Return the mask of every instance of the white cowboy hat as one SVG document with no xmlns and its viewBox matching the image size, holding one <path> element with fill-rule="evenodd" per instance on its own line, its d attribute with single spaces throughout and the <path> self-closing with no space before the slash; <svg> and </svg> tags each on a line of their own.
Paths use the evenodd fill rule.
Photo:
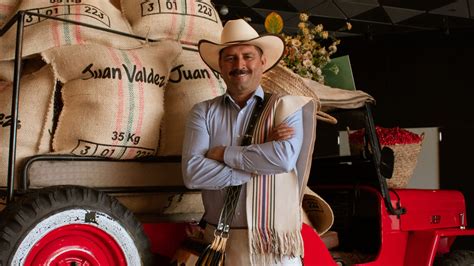
<svg viewBox="0 0 474 266">
<path fill-rule="evenodd" d="M 269 34 L 260 36 L 245 20 L 241 19 L 229 20 L 223 28 L 221 35 L 221 43 L 216 43 L 206 40 L 200 40 L 198 46 L 200 55 L 204 62 L 212 69 L 220 73 L 219 60 L 219 51 L 229 46 L 245 44 L 254 45 L 260 48 L 267 60 L 263 73 L 265 72 L 277 64 L 283 55 L 284 47 L 284 43 L 282 39 L 276 35 Z"/>
</svg>

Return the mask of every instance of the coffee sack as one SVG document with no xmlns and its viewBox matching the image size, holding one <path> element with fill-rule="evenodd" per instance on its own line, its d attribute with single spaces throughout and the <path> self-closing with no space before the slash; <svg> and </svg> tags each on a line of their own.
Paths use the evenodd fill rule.
<svg viewBox="0 0 474 266">
<path fill-rule="evenodd" d="M 58 78 L 64 84 L 61 91 L 63 106 L 53 140 L 53 148 L 55 153 L 65 153 L 86 156 L 98 156 L 119 159 L 129 159 L 152 155 L 156 155 L 159 138 L 159 130 L 164 111 L 163 99 L 165 86 L 168 81 L 169 74 L 174 62 L 181 51 L 181 46 L 178 42 L 170 40 L 163 40 L 156 43 L 150 43 L 140 48 L 123 50 L 95 44 L 67 46 L 51 49 L 42 53 L 44 60 L 52 65 Z"/>
</svg>

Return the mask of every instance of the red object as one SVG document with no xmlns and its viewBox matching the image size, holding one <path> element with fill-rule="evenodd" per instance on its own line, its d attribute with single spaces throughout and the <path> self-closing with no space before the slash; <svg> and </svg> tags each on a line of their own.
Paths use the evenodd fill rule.
<svg viewBox="0 0 474 266">
<path fill-rule="evenodd" d="M 402 266 L 407 265 L 432 265 L 436 256 L 449 252 L 452 245 L 457 236 L 463 236 L 474 235 L 474 229 L 464 229 L 467 223 L 466 218 L 464 197 L 460 192 L 451 190 L 394 189 L 389 192 L 393 207 L 399 205 L 406 209 L 406 213 L 399 216 L 389 214 L 381 194 L 377 189 L 367 186 L 359 186 L 358 190 L 363 199 L 358 208 L 362 210 L 370 210 L 370 217 L 375 219 L 373 229 L 380 233 L 367 232 L 370 237 L 380 237 L 375 243 L 380 243 L 374 246 L 375 252 L 362 263 L 354 263 L 353 265 L 375 266 L 396 265 Z M 152 243 L 153 252 L 164 256 L 171 257 L 185 237 L 187 224 L 183 223 L 170 224 L 144 224 L 144 228 Z M 337 265 L 317 233 L 309 225 L 303 224 L 302 231 L 305 252 L 304 257 L 304 265 L 317 266 L 330 266 Z M 317 190 L 326 191 L 353 191 L 353 186 L 320 186 Z M 354 243 L 366 241 L 364 232 L 360 232 L 359 237 Z M 344 217 L 336 217 L 336 219 L 344 219 Z M 363 230 L 372 230 L 368 227 Z"/>
<path fill-rule="evenodd" d="M 378 228 L 373 230 L 380 230 L 380 244 L 378 251 L 370 261 L 353 265 L 368 266 L 403 265 L 432 265 L 436 256 L 449 252 L 452 245 L 457 236 L 465 236 L 474 235 L 474 229 L 464 229 L 466 224 L 464 196 L 459 192 L 451 190 L 396 189 L 390 191 L 391 202 L 395 208 L 397 204 L 406 209 L 406 213 L 399 216 L 389 214 L 381 195 L 375 188 L 365 187 L 360 187 L 360 193 L 364 194 L 366 199 L 376 200 L 369 205 L 378 207 L 370 209 L 374 217 L 379 217 Z M 336 191 L 353 190 L 351 186 L 329 186 L 320 188 L 324 190 Z"/>
<path fill-rule="evenodd" d="M 406 232 L 410 232 L 407 237 L 407 245 L 404 265 L 430 265 L 434 262 L 435 256 L 449 252 L 452 244 L 457 236 L 474 235 L 474 230 L 461 229 L 467 225 L 464 198 L 461 192 L 452 190 L 432 190 L 405 189 L 401 190 L 396 190 L 402 205 L 407 209 L 407 213 L 401 216 L 400 223 L 400 230 Z"/>
<path fill-rule="evenodd" d="M 303 261 L 305 266 L 328 266 L 337 265 L 330 254 L 325 245 L 313 228 L 306 224 L 303 224 L 302 229 L 302 233 L 304 244 L 304 257 Z"/>
<path fill-rule="evenodd" d="M 64 265 L 90 266 L 109 265 L 126 266 L 126 261 L 125 256 L 115 240 L 104 231 L 94 226 L 81 224 L 74 224 L 72 225 L 63 226 L 52 231 L 38 241 L 30 251 L 25 260 L 25 265 Z"/>
<path fill-rule="evenodd" d="M 186 236 L 186 227 L 190 225 L 183 223 L 155 223 L 157 224 L 147 223 L 148 224 L 143 224 L 144 230 L 150 240 L 152 248 L 152 252 L 170 258 L 172 257 L 179 246 Z M 317 233 L 309 225 L 303 224 L 302 229 L 302 234 L 304 242 L 304 247 L 305 251 L 304 258 L 304 265 L 322 265 L 326 266 L 336 265 L 329 252 Z"/>
<path fill-rule="evenodd" d="M 176 251 L 179 247 L 182 242 L 186 237 L 186 227 L 189 226 L 188 223 L 143 223 L 143 228 L 148 237 L 151 243 L 152 252 L 170 258 L 172 258 Z"/>
<path fill-rule="evenodd" d="M 410 131 L 398 127 L 390 128 L 385 128 L 377 126 L 376 131 L 377 136 L 381 145 L 409 144 L 421 143 L 422 139 L 422 136 L 414 133 Z M 350 134 L 349 137 L 351 143 L 356 143 L 360 144 L 364 142 L 365 129 L 360 129 Z"/>
<path fill-rule="evenodd" d="M 379 202 L 381 217 L 381 226 L 382 230 L 381 235 L 381 246 L 377 258 L 371 262 L 357 265 L 432 265 L 436 255 L 448 252 L 456 237 L 460 235 L 474 235 L 474 230 L 461 229 L 464 228 L 459 217 L 465 214 L 465 208 L 464 199 L 460 193 L 456 191 L 436 190 L 404 189 L 398 189 L 390 192 L 393 206 L 397 206 L 397 199 L 400 198 L 400 205 L 406 209 L 406 213 L 398 217 L 394 215 L 389 215 L 379 192 L 371 188 L 363 188 L 371 191 L 379 198 Z"/>
<path fill-rule="evenodd" d="M 423 230 L 445 228 L 458 228 L 462 226 L 467 226 L 466 222 L 465 203 L 464 198 L 461 192 L 452 190 L 432 190 L 410 189 L 401 189 L 396 191 L 396 192 L 400 198 L 401 205 L 407 209 L 407 213 L 401 216 L 400 223 L 400 229 L 404 231 Z M 396 195 L 392 197 L 396 199 Z"/>
</svg>

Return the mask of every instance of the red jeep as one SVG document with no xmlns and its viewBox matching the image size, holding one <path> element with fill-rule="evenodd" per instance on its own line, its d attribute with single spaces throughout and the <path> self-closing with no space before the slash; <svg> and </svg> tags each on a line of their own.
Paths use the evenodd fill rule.
<svg viewBox="0 0 474 266">
<path fill-rule="evenodd" d="M 367 104 L 363 108 L 352 110 L 339 110 L 331 114 L 338 118 L 338 126 L 332 130 L 363 127 L 365 134 L 365 151 L 359 156 L 343 156 L 314 158 L 312 169 L 309 185 L 331 205 L 335 216 L 332 230 L 337 232 L 339 244 L 336 248 L 330 250 L 337 261 L 344 265 L 469 265 L 474 264 L 474 251 L 464 250 L 451 251 L 451 246 L 458 236 L 474 236 L 474 230 L 467 228 L 465 198 L 459 191 L 449 190 L 401 189 L 389 189 L 385 180 L 393 175 L 394 152 L 386 146 L 381 150 L 372 115 L 372 106 Z"/>
<path fill-rule="evenodd" d="M 22 167 L 21 173 L 15 174 L 16 134 L 18 127 L 18 95 L 21 66 L 22 29 L 25 15 L 79 24 L 73 21 L 26 11 L 19 13 L 0 30 L 1 35 L 16 24 L 18 28 L 13 86 L 8 172 L 6 187 L 0 191 L 5 199 L 6 206 L 0 213 L 0 265 L 161 265 L 169 262 L 172 255 L 185 237 L 188 224 L 198 222 L 203 212 L 199 192 L 185 189 L 180 178 L 180 158 L 174 157 L 121 161 L 97 157 L 82 157 L 70 155 L 42 155 L 31 157 Z M 474 264 L 474 251 L 450 251 L 451 246 L 457 237 L 474 235 L 474 230 L 466 228 L 466 210 L 463 195 L 457 191 L 400 189 L 388 189 L 386 179 L 390 177 L 393 167 L 393 152 L 387 148 L 381 149 L 375 132 L 370 103 L 358 109 L 335 112 L 335 116 L 351 112 L 359 114 L 350 119 L 362 118 L 366 134 L 366 152 L 361 156 L 345 156 L 314 158 L 309 186 L 329 202 L 335 214 L 335 222 L 331 230 L 337 232 L 338 239 L 326 239 L 337 234 L 330 233 L 321 237 L 333 244 L 330 251 L 335 261 L 342 265 L 469 265 Z M 305 259 L 306 265 L 311 265 L 311 257 L 317 256 L 318 250 L 307 249 Z M 121 186 L 110 186 L 114 179 L 122 179 Z M 19 186 L 15 189 L 15 179 L 19 180 Z M 145 39 L 139 36 L 128 36 L 132 38 Z M 99 32 L 108 30 L 95 27 Z"/>
</svg>

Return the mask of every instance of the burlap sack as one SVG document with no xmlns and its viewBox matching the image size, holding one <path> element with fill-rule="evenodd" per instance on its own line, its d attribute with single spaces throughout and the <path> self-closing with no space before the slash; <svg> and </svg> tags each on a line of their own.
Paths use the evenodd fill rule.
<svg viewBox="0 0 474 266">
<path fill-rule="evenodd" d="M 42 59 L 40 55 L 36 55 L 38 56 L 31 56 L 22 60 L 22 64 L 21 75 L 25 75 L 33 73 L 37 71 L 46 65 L 46 64 Z"/>
<path fill-rule="evenodd" d="M 359 90 L 354 91 L 330 87 L 310 79 L 304 78 L 303 79 L 306 85 L 310 88 L 318 95 L 321 102 L 321 111 L 329 111 L 335 109 L 352 109 L 362 107 L 367 102 L 375 102 L 375 99 L 370 95 L 363 91 Z"/>
<path fill-rule="evenodd" d="M 26 56 L 44 51 L 50 48 L 66 45 L 90 43 L 98 43 L 119 48 L 124 48 L 137 47 L 140 43 L 138 40 L 90 28 L 69 23 L 66 23 L 51 19 L 40 18 L 35 16 L 26 15 L 25 20 L 23 48 L 23 55 Z M 109 1 L 86 0 L 64 1 L 40 0 L 23 0 L 18 6 L 15 13 L 19 10 L 25 10 L 46 15 L 54 16 L 59 18 L 72 20 L 94 25 L 99 27 L 128 33 L 132 33 L 130 25 L 117 8 Z M 16 27 L 15 26 L 0 38 L 0 60 L 13 59 L 14 57 L 16 34 Z"/>
<path fill-rule="evenodd" d="M 120 2 L 120 0 L 110 0 L 110 1 L 116 8 L 121 9 Z"/>
<path fill-rule="evenodd" d="M 45 66 L 45 62 L 41 58 L 40 56 L 33 56 L 35 57 L 26 58 L 21 61 L 21 70 L 20 77 L 26 75 L 34 73 L 38 71 Z M 6 61 L 0 61 L 0 80 L 9 81 L 13 81 L 14 75 L 14 60 L 8 60 Z"/>
<path fill-rule="evenodd" d="M 54 136 L 53 145 L 54 151 L 58 153 L 69 153 L 86 156 L 98 156 L 121 159 L 129 159 L 156 154 L 158 145 L 160 125 L 164 110 L 163 101 L 164 89 L 168 79 L 170 70 L 181 50 L 179 42 L 168 40 L 164 40 L 140 48 L 128 50 L 121 50 L 95 44 L 70 46 L 51 49 L 42 54 L 45 61 L 52 64 L 58 79 L 64 84 L 62 89 L 63 107 Z"/>
<path fill-rule="evenodd" d="M 210 0 L 163 1 L 149 0 L 121 0 L 121 7 L 124 14 L 131 24 L 135 34 L 143 36 L 147 36 L 152 39 L 159 38 L 169 38 L 178 40 L 184 43 L 196 45 L 200 39 L 206 39 L 211 41 L 220 42 L 220 34 L 222 30 L 222 23 L 217 12 L 212 4 Z"/>
<path fill-rule="evenodd" d="M 0 80 L 5 81 L 13 81 L 14 66 L 14 62 L 13 60 L 10 60 L 6 61 L 0 61 Z"/>
<path fill-rule="evenodd" d="M 20 1 L 21 0 L 2 0 L 0 3 L 0 28 L 7 22 L 14 13 L 14 11 Z"/>
<path fill-rule="evenodd" d="M 160 143 L 159 155 L 181 155 L 185 123 L 187 115 L 192 106 L 197 103 L 223 94 L 226 90 L 226 86 L 223 80 L 218 73 L 213 72 L 202 60 L 197 50 L 197 46 L 183 46 L 183 52 L 178 58 L 170 74 L 170 78 L 165 90 L 165 113 L 162 125 Z"/>
<path fill-rule="evenodd" d="M 24 76 L 20 81 L 19 120 L 17 135 L 16 177 L 18 182 L 20 172 L 18 171 L 23 163 L 25 158 L 38 154 L 49 152 L 51 137 L 53 109 L 53 97 L 55 82 L 52 69 L 47 65 L 40 70 L 32 74 Z M 0 186 L 6 186 L 6 181 L 7 169 L 10 139 L 11 111 L 12 83 L 8 82 L 0 82 L 0 177 Z"/>
</svg>

